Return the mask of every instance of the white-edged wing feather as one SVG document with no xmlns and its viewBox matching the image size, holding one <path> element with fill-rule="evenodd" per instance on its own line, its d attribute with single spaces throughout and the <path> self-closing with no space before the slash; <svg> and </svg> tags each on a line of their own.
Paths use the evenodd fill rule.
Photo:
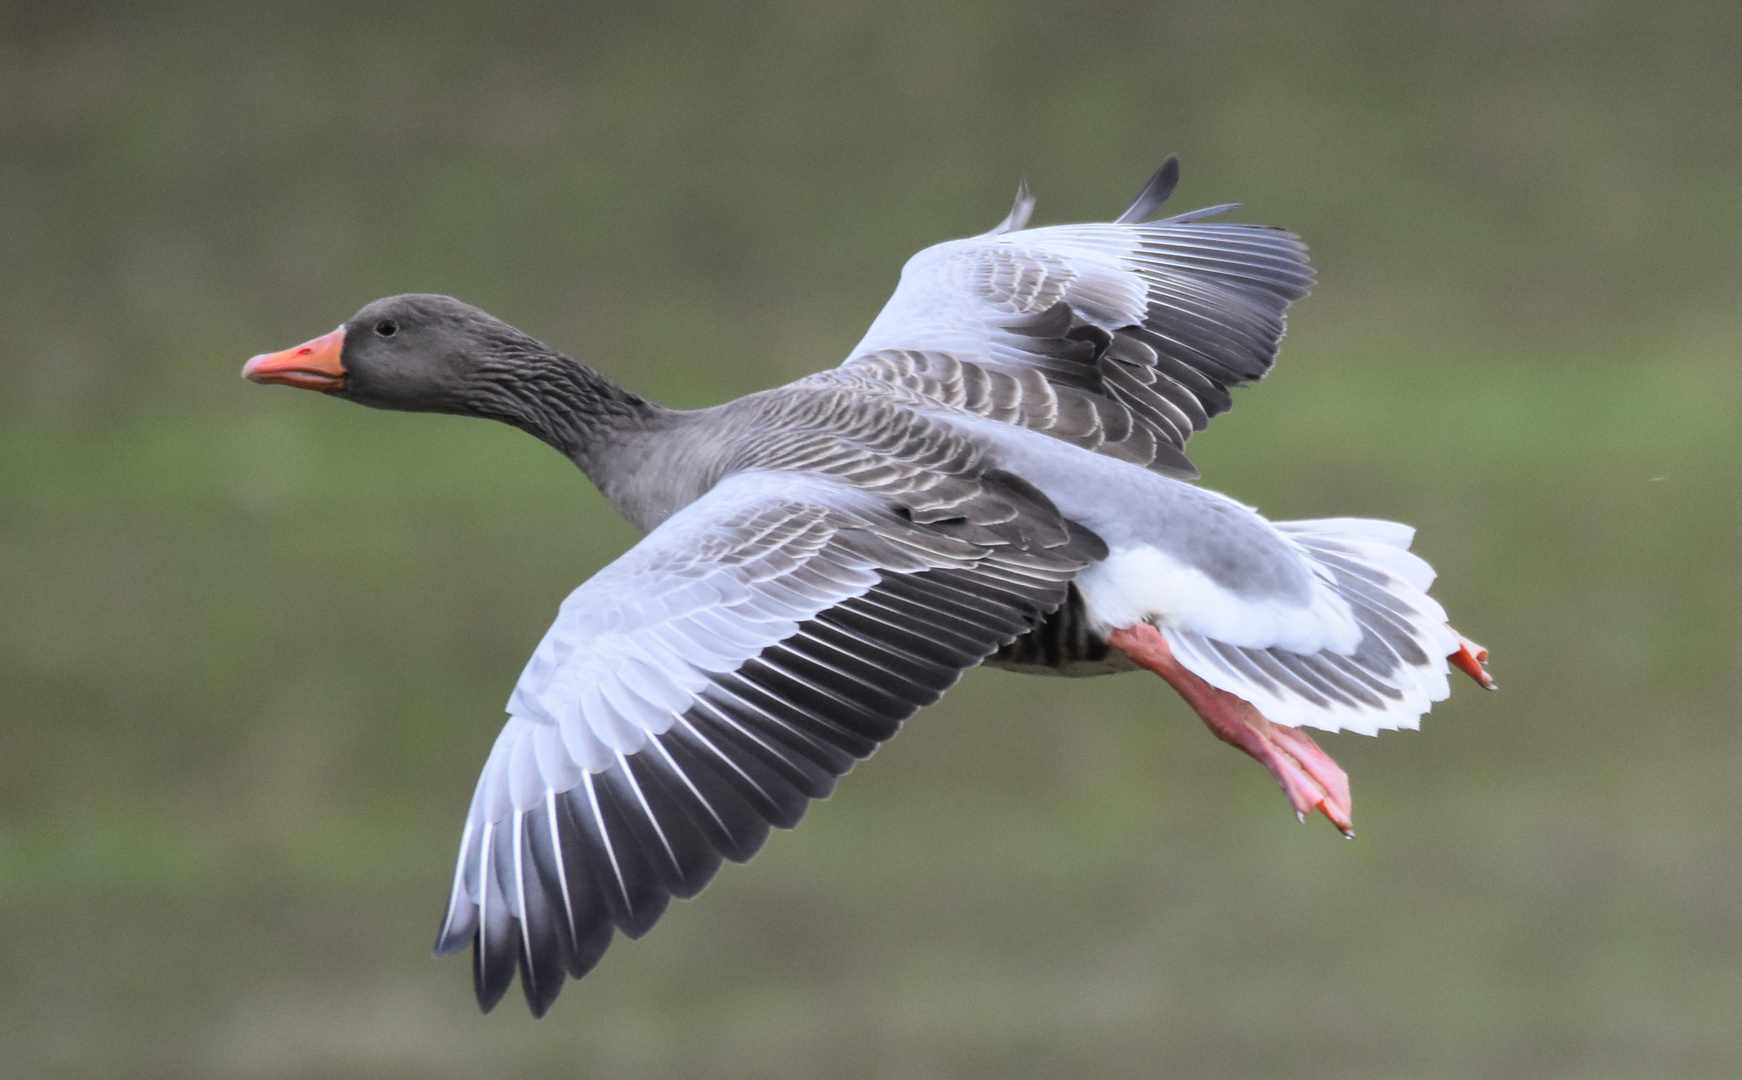
<svg viewBox="0 0 1742 1080">
<path fill-rule="evenodd" d="M 1202 222 L 1206 210 L 1148 224 L 1127 221 L 1020 229 L 1026 204 L 1020 196 L 1011 218 L 992 233 L 929 247 L 908 260 L 895 293 L 841 368 L 812 377 L 812 381 L 844 383 L 922 406 L 982 416 L 1026 427 L 1172 475 L 1197 475 L 1182 451 L 1190 435 L 1232 404 L 1228 388 L 1262 377 L 1272 367 L 1289 303 L 1305 294 L 1312 281 L 1304 246 L 1293 234 L 1260 226 Z M 1132 209 L 1153 209 L 1171 186 L 1159 173 Z"/>
<path fill-rule="evenodd" d="M 1059 521 L 1055 510 L 1014 478 L 986 475 L 989 515 L 967 506 L 962 517 L 926 526 L 901 517 L 876 496 L 816 475 L 754 472 L 733 474 L 570 595 L 512 694 L 510 716 L 481 774 L 464 831 L 449 911 L 437 942 L 438 953 L 473 944 L 476 991 L 486 1009 L 498 1002 L 518 968 L 532 1011 L 542 1015 L 568 975 L 579 976 L 596 964 L 617 928 L 638 937 L 661 916 L 671 896 L 694 896 L 726 858 L 744 861 L 759 847 L 771 825 L 789 827 L 852 766 L 984 657 L 1036 624 L 1060 603 L 1073 576 L 1105 552 L 1096 537 Z"/>
</svg>

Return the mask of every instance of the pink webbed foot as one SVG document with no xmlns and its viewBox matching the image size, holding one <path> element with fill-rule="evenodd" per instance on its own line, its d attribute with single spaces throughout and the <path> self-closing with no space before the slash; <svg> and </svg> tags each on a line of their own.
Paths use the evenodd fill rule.
<svg viewBox="0 0 1742 1080">
<path fill-rule="evenodd" d="M 1454 628 L 1452 632 L 1458 637 L 1460 644 L 1459 650 L 1449 655 L 1450 662 L 1469 676 L 1485 689 L 1491 690 L 1496 689 L 1496 685 L 1484 666 L 1489 654 L 1487 649 L 1460 634 Z"/>
<path fill-rule="evenodd" d="M 1347 837 L 1353 838 L 1351 794 L 1347 774 L 1302 730 L 1272 723 L 1247 701 L 1212 686 L 1182 666 L 1174 656 L 1160 632 L 1146 622 L 1115 630 L 1107 639 L 1139 665 L 1160 675 L 1190 704 L 1215 736 L 1247 753 L 1270 770 L 1301 820 L 1317 808 Z"/>
</svg>

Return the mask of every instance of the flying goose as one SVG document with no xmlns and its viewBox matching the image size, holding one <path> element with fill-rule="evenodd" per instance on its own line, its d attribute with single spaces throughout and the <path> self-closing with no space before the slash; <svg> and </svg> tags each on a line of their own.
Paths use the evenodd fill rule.
<svg viewBox="0 0 1742 1080">
<path fill-rule="evenodd" d="M 1267 766 L 1301 819 L 1316 808 L 1352 837 L 1348 777 L 1303 731 L 1410 729 L 1448 691 L 1448 659 L 1487 687 L 1486 652 L 1450 629 L 1407 525 L 1348 518 L 1272 523 L 1238 502 L 1195 485 L 1186 440 L 1232 404 L 1229 389 L 1267 374 L 1284 329 L 1284 309 L 1313 282 L 1302 242 L 1272 227 L 1205 222 L 1225 205 L 1149 222 L 1179 180 L 1172 156 L 1114 222 L 1026 228 L 1034 203 L 1024 183 L 1010 213 L 992 232 L 927 248 L 907 262 L 894 295 L 841 366 L 705 410 L 662 408 L 478 309 L 446 296 L 413 294 L 374 300 L 331 334 L 247 361 L 242 375 L 383 408 L 489 417 L 529 432 L 568 456 L 645 538 L 570 594 L 516 684 L 466 818 L 438 956 L 472 945 L 475 996 L 488 1012 L 519 974 L 532 1013 L 543 1016 L 568 978 L 588 973 L 619 929 L 633 939 L 649 931 L 673 897 L 694 897 L 726 859 L 747 861 L 773 826 L 789 828 L 849 770 L 976 665 L 1076 677 L 1145 668 L 1166 678 L 1217 735 Z"/>
</svg>

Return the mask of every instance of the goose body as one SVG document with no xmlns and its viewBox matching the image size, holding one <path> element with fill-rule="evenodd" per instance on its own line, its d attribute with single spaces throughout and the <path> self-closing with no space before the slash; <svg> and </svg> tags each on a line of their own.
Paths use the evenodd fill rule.
<svg viewBox="0 0 1742 1080">
<path fill-rule="evenodd" d="M 375 301 L 330 335 L 249 361 L 243 374 L 381 407 L 480 416 L 515 424 L 563 451 L 646 537 L 568 596 L 517 683 L 468 812 L 438 954 L 472 945 L 477 999 L 491 1009 L 519 973 L 531 1010 L 542 1016 L 567 979 L 590 971 L 616 933 L 645 934 L 673 897 L 693 897 L 726 859 L 748 860 L 773 826 L 789 827 L 849 769 L 978 663 L 1067 677 L 1146 668 L 1167 678 L 1217 735 L 1266 764 L 1299 814 L 1318 809 L 1351 836 L 1347 777 L 1301 730 L 1410 728 L 1447 689 L 1448 658 L 1488 686 L 1480 650 L 1448 627 L 1406 526 L 1351 518 L 1273 524 L 1248 507 L 1196 485 L 1185 441 L 1232 402 L 1228 390 L 1270 370 L 1287 308 L 1312 282 L 1303 245 L 1278 229 L 1201 221 L 1226 206 L 1147 223 L 1178 181 L 1171 157 L 1123 216 L 1111 223 L 1028 229 L 1028 190 L 993 232 L 932 247 L 910 259 L 892 299 L 842 366 L 705 410 L 658 407 L 485 313 L 444 296 L 410 295 Z"/>
</svg>

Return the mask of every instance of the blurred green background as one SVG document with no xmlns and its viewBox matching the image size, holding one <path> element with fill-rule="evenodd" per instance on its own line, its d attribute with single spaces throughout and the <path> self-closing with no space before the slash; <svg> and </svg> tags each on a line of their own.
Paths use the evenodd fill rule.
<svg viewBox="0 0 1742 1080">
<path fill-rule="evenodd" d="M 1742 1076 L 1742 371 L 1741 8 L 1732 3 L 658 4 L 334 3 L 235 5 L 174 0 L 157 5 L 0 5 L 0 933 L 0 1075 L 26 1077 L 1691 1077 Z M 520 667 L 567 591 L 635 539 L 566 461 L 514 430 L 467 420 L 379 413 L 237 379 L 241 360 L 327 331 L 372 297 L 411 289 L 459 294 L 670 405 L 703 405 L 836 363 L 860 336 L 913 250 L 992 226 L 1026 174 L 1048 223 L 1114 215 L 1168 150 L 1185 163 L 1177 208 L 1241 199 L 1239 218 L 1293 227 L 1313 245 L 1321 286 L 1294 311 L 1279 368 L 1193 445 L 1207 482 L 1280 518 L 1359 514 L 1413 522 L 1458 626 L 1494 650 L 1498 695 L 1461 681 L 1418 733 L 1322 738 L 1353 776 L 1359 840 L 1295 821 L 1264 771 L 1214 740 L 1160 681 L 1135 675 L 1076 683 L 978 671 L 766 849 L 606 960 L 536 1023 L 517 1000 L 478 1016 L 466 961 L 428 959 L 466 801 Z"/>
</svg>

